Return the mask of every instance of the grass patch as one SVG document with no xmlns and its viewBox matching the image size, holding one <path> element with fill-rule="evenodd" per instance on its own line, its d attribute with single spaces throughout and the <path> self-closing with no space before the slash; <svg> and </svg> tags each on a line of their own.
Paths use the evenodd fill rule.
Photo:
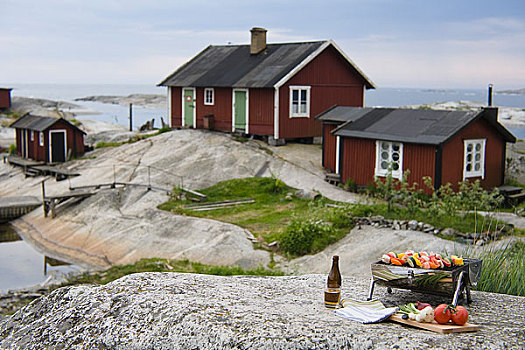
<svg viewBox="0 0 525 350">
<path fill-rule="evenodd" d="M 295 192 L 295 189 L 284 184 L 281 180 L 274 178 L 246 178 L 220 182 L 213 186 L 199 191 L 208 197 L 206 202 L 215 202 L 245 198 L 254 198 L 256 203 L 240 205 L 234 207 L 201 212 L 185 209 L 184 205 L 191 203 L 187 201 L 182 201 L 175 198 L 159 206 L 159 209 L 170 211 L 177 214 L 213 219 L 234 224 L 247 229 L 257 237 L 261 237 L 264 242 L 282 241 L 283 235 L 302 235 L 299 231 L 304 230 L 296 222 L 307 222 L 307 220 L 320 221 L 324 224 L 313 227 L 304 228 L 308 233 L 308 243 L 306 248 L 283 250 L 291 256 L 294 256 L 321 251 L 328 245 L 335 242 L 346 235 L 353 225 L 346 212 L 339 213 L 342 209 L 328 208 L 324 204 L 333 202 L 323 198 L 312 201 L 287 195 Z M 289 242 L 294 241 L 293 238 L 288 237 Z M 290 230 L 289 226 L 295 226 Z"/>
<path fill-rule="evenodd" d="M 501 250 L 487 249 L 478 254 L 469 254 L 474 258 L 483 259 L 482 272 L 477 285 L 474 289 L 480 291 L 499 293 L 521 296 L 525 296 L 525 243 L 518 242 L 512 246 L 508 246 Z"/>
<path fill-rule="evenodd" d="M 147 259 L 142 259 L 133 264 L 113 266 L 106 271 L 85 273 L 71 278 L 61 286 L 84 284 L 106 284 L 129 274 L 144 272 L 165 272 L 194 273 L 224 276 L 243 275 L 266 276 L 281 276 L 285 274 L 278 270 L 269 270 L 262 267 L 246 270 L 236 266 L 217 266 L 207 265 L 186 260 L 172 260 L 156 258 L 151 258 Z"/>
</svg>

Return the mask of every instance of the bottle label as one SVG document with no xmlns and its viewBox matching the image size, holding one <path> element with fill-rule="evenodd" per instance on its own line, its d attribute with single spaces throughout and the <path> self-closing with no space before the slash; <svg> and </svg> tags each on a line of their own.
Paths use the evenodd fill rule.
<svg viewBox="0 0 525 350">
<path fill-rule="evenodd" d="M 339 288 L 329 288 L 325 290 L 324 297 L 325 303 L 325 307 L 330 308 L 336 308 L 339 306 L 341 291 Z"/>
</svg>

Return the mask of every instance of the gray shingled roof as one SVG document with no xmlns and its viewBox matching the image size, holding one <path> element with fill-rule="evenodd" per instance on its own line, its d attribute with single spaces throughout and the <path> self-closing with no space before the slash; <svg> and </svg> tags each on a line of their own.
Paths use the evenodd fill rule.
<svg viewBox="0 0 525 350">
<path fill-rule="evenodd" d="M 209 46 L 200 53 L 161 82 L 158 86 L 195 87 L 222 87 L 257 88 L 271 88 L 292 70 L 324 44 L 330 43 L 327 41 L 289 43 L 277 44 L 268 44 L 266 50 L 256 55 L 250 55 L 250 45 Z M 354 66 L 365 82 L 366 86 L 373 88 L 373 84 Z"/>
<path fill-rule="evenodd" d="M 338 123 L 338 124 L 350 121 L 356 121 L 364 115 L 371 111 L 374 108 L 359 108 L 353 107 L 335 106 L 315 117 L 315 119 L 321 121 Z"/>
<path fill-rule="evenodd" d="M 474 120 L 483 117 L 498 131 L 507 142 L 515 142 L 516 138 L 498 122 L 483 110 L 479 111 L 459 111 L 412 109 L 341 107 L 337 107 L 327 112 L 337 116 L 338 120 L 345 118 L 338 114 L 346 114 L 348 121 L 333 131 L 334 135 L 341 136 L 412 143 L 438 145 L 445 142 Z M 323 120 L 327 121 L 329 116 L 325 115 Z"/>
<path fill-rule="evenodd" d="M 41 132 L 47 129 L 53 125 L 57 122 L 62 119 L 69 124 L 70 124 L 81 132 L 85 134 L 85 132 L 80 129 L 66 120 L 62 118 L 49 117 L 30 115 L 32 114 L 27 114 L 22 117 L 18 119 L 10 125 L 11 128 L 15 128 L 32 130 Z"/>
</svg>

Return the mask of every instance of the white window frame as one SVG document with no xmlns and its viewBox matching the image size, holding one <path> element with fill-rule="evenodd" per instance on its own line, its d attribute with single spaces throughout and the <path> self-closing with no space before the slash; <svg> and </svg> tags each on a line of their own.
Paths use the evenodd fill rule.
<svg viewBox="0 0 525 350">
<path fill-rule="evenodd" d="M 289 91 L 289 114 L 290 118 L 310 118 L 310 110 L 311 98 L 310 94 L 311 86 L 290 86 Z M 298 105 L 298 110 L 301 104 L 300 95 L 301 97 L 301 91 L 306 90 L 306 112 L 302 113 L 301 112 L 293 113 L 293 91 L 297 90 L 299 98 Z"/>
<path fill-rule="evenodd" d="M 464 147 L 463 170 L 463 181 L 467 178 L 476 177 L 480 177 L 484 180 L 485 172 L 485 167 L 486 145 L 486 139 L 469 139 L 464 141 Z M 481 146 L 479 151 L 480 155 L 480 161 L 479 159 L 480 167 L 479 171 L 474 169 L 476 164 L 475 157 L 476 153 L 475 150 L 477 144 Z M 472 170 L 468 171 L 467 166 L 471 163 Z M 470 161 L 467 160 L 469 154 L 473 155 L 471 156 L 472 160 Z M 469 152 L 468 149 L 469 145 L 472 145 L 472 151 Z"/>
<path fill-rule="evenodd" d="M 39 132 L 39 146 L 43 146 L 42 147 L 44 146 L 44 134 L 43 132 Z"/>
<path fill-rule="evenodd" d="M 30 130 L 30 141 L 33 142 L 34 140 L 34 131 Z"/>
<path fill-rule="evenodd" d="M 214 105 L 214 88 L 205 88 L 204 91 L 204 105 Z M 211 96 L 211 101 L 206 97 L 208 97 L 207 93 L 210 92 Z"/>
<path fill-rule="evenodd" d="M 403 175 L 403 143 L 399 142 L 388 141 L 380 140 L 376 140 L 376 151 L 375 174 L 376 177 L 386 177 L 391 173 L 393 178 L 401 180 Z M 381 166 L 382 157 L 381 159 L 382 147 L 383 142 L 389 145 L 389 150 L 388 148 L 389 155 L 389 159 L 393 158 L 392 157 L 393 151 L 393 145 L 395 144 L 399 145 L 399 159 L 398 161 L 399 167 L 397 170 L 389 169 L 383 169 Z"/>
</svg>

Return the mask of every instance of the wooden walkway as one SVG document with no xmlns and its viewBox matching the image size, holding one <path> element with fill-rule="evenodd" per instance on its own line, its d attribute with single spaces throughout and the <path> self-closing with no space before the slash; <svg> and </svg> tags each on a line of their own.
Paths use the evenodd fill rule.
<svg viewBox="0 0 525 350">
<path fill-rule="evenodd" d="M 6 197 L 0 198 L 0 222 L 7 222 L 17 218 L 28 213 L 36 208 L 42 204 L 40 200 L 35 197 L 31 196 L 22 196 L 18 197 Z"/>
<path fill-rule="evenodd" d="M 39 161 L 35 161 L 31 159 L 23 158 L 19 156 L 10 155 L 4 158 L 4 163 L 6 160 L 10 164 L 14 166 L 18 166 L 22 168 L 24 173 L 26 177 L 31 176 L 44 176 L 48 175 L 53 176 L 59 181 L 74 176 L 79 176 L 79 173 L 72 172 L 65 168 L 53 165 L 49 165 L 44 162 Z"/>
<path fill-rule="evenodd" d="M 45 196 L 43 201 L 44 205 L 44 216 L 47 217 L 51 211 L 51 216 L 53 219 L 56 215 L 55 210 L 57 205 L 71 199 L 83 199 L 94 195 L 97 191 L 89 190 L 77 190 L 72 192 L 57 195 L 49 196 Z"/>
<path fill-rule="evenodd" d="M 148 189 L 146 190 L 154 190 L 164 192 L 168 195 L 171 195 L 171 190 L 146 184 L 142 184 L 119 182 L 105 183 L 73 187 L 69 188 L 70 192 L 50 196 L 46 195 L 45 186 L 44 182 L 42 182 L 43 205 L 44 209 L 44 216 L 48 217 L 50 213 L 52 218 L 56 217 L 56 207 L 62 203 L 70 200 L 79 199 L 81 200 L 96 194 L 99 190 L 106 189 L 110 189 L 130 187 L 143 187 Z"/>
</svg>

